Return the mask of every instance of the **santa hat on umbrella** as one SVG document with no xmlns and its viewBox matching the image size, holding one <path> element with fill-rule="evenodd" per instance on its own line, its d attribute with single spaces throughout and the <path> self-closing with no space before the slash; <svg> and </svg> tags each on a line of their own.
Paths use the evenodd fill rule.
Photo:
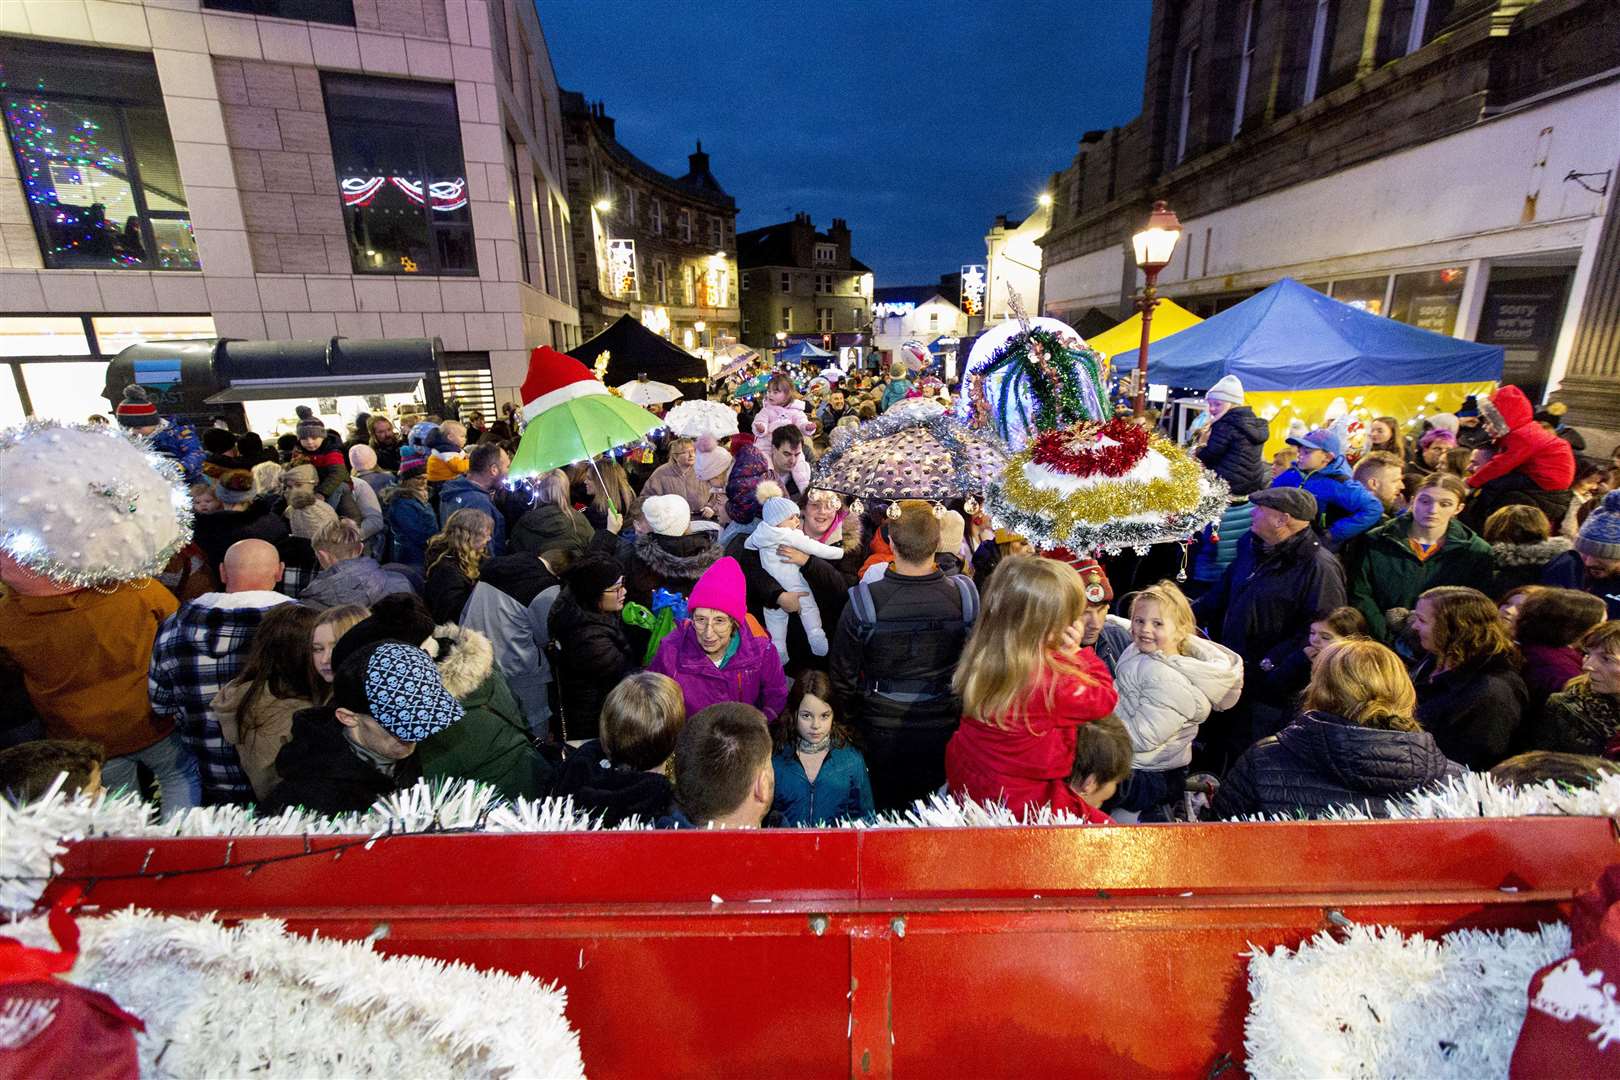
<svg viewBox="0 0 1620 1080">
<path fill-rule="evenodd" d="M 521 387 L 523 404 L 522 413 L 525 421 L 530 421 L 543 412 L 567 401 L 593 394 L 608 395 L 608 389 L 579 361 L 548 346 L 540 346 L 532 351 L 528 373 Z"/>
</svg>

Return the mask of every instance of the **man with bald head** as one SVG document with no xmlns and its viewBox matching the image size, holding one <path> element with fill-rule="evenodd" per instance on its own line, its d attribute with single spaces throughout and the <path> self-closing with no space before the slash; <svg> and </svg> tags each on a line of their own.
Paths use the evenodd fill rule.
<svg viewBox="0 0 1620 1080">
<path fill-rule="evenodd" d="M 292 600 L 274 590 L 284 570 L 276 548 L 265 540 L 245 539 L 230 546 L 219 566 L 224 591 L 205 594 L 186 604 L 160 626 L 153 650 L 148 682 L 152 707 L 158 714 L 170 716 L 184 746 L 195 756 L 200 771 L 203 806 L 250 802 L 254 793 L 233 746 L 224 737 L 208 706 L 220 689 L 240 672 L 259 624 L 268 610 Z"/>
</svg>

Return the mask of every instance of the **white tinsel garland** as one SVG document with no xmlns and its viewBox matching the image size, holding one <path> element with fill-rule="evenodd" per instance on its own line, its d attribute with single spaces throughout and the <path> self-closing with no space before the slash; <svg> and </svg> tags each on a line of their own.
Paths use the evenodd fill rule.
<svg viewBox="0 0 1620 1080">
<path fill-rule="evenodd" d="M 1570 951 L 1570 932 L 1563 924 L 1545 924 L 1535 932 L 1458 930 L 1434 941 L 1386 927 L 1351 925 L 1340 940 L 1326 930 L 1292 951 L 1285 947 L 1248 953 L 1251 1005 L 1245 1028 L 1245 1068 L 1255 1079 L 1332 1077 L 1370 1078 L 1403 1076 L 1471 1080 L 1505 1077 L 1527 1006 L 1527 988 L 1535 971 Z"/>
<path fill-rule="evenodd" d="M 566 992 L 526 975 L 511 975 L 418 957 L 386 957 L 372 951 L 371 943 L 308 939 L 287 932 L 278 920 L 252 920 L 230 928 L 214 922 L 127 910 L 104 917 L 79 919 L 81 953 L 67 980 L 106 993 L 147 1025 L 138 1042 L 143 1077 L 249 1076 L 320 1077 L 583 1077 L 579 1038 L 566 1021 Z M 0 929 L 30 946 L 56 948 L 42 916 Z"/>
<path fill-rule="evenodd" d="M 0 911 L 32 909 L 67 842 L 95 836 L 149 837 L 350 835 L 365 836 L 447 830 L 505 833 L 544 833 L 600 830 L 600 817 L 575 808 L 571 799 L 503 800 L 493 788 L 472 781 L 423 783 L 384 798 L 365 813 L 330 817 L 298 810 L 262 818 L 241 807 L 192 808 L 159 822 L 155 809 L 131 794 L 65 797 L 57 787 L 33 803 L 17 808 L 0 798 Z M 1430 791 L 1387 801 L 1382 808 L 1388 818 L 1398 820 L 1536 816 L 1600 816 L 1620 818 L 1620 776 L 1603 777 L 1594 788 L 1573 788 L 1553 782 L 1515 787 L 1498 783 L 1487 774 L 1469 772 Z M 937 795 L 909 807 L 841 826 L 859 828 L 949 828 L 1084 824 L 1069 813 L 1042 808 L 1015 815 L 1002 806 Z M 1373 817 L 1364 805 L 1337 808 L 1319 816 L 1329 820 L 1367 820 Z M 652 824 L 631 819 L 616 827 L 621 830 L 649 829 Z M 1288 815 L 1268 815 L 1248 820 L 1289 821 Z"/>
</svg>

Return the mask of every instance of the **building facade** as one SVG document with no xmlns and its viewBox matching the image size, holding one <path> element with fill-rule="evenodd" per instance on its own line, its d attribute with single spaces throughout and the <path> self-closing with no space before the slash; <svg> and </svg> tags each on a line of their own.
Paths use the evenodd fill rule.
<svg viewBox="0 0 1620 1080">
<path fill-rule="evenodd" d="M 739 327 L 735 218 L 736 205 L 710 172 L 709 158 L 699 143 L 684 177 L 670 177 L 642 161 L 617 141 L 615 123 L 600 103 L 588 103 L 582 94 L 566 91 L 562 95 L 566 165 L 583 332 L 587 338 L 628 314 L 685 349 L 694 350 L 736 343 Z"/>
<path fill-rule="evenodd" d="M 1288 275 L 1352 304 L 1442 333 L 1505 346 L 1507 382 L 1567 397 L 1578 422 L 1620 428 L 1620 338 L 1612 327 L 1620 302 L 1616 255 L 1603 256 L 1604 237 L 1615 232 L 1614 196 L 1620 137 L 1620 4 L 1594 0 L 1155 0 L 1142 114 L 1118 129 L 1087 133 L 1069 167 L 1052 179 L 1053 221 L 1043 239 L 1043 311 L 1075 322 L 1094 306 L 1124 316 L 1141 281 L 1128 242 L 1154 199 L 1166 199 L 1184 223 L 1183 240 L 1159 281 L 1163 292 L 1201 315 L 1220 310 Z"/>
<path fill-rule="evenodd" d="M 134 341 L 216 336 L 250 339 L 438 338 L 445 381 L 466 401 L 489 405 L 516 398 L 533 345 L 571 346 L 579 340 L 559 93 L 534 5 L 515 0 L 182 0 L 120 3 L 0 3 L 0 61 L 7 79 L 0 164 L 0 350 L 0 424 L 29 413 L 73 420 L 109 407 L 100 394 L 108 357 Z"/>
<path fill-rule="evenodd" d="M 871 345 L 873 280 L 872 271 L 851 253 L 851 233 L 845 220 L 836 218 L 825 232 L 817 231 L 807 213 L 798 213 L 793 220 L 738 234 L 738 249 L 743 343 L 758 348 L 770 348 L 796 340 L 808 340 L 823 347 L 862 350 Z"/>
<path fill-rule="evenodd" d="M 1027 313 L 1038 313 L 1040 309 L 1041 269 L 1043 252 L 1038 242 L 1051 226 L 1050 204 L 1040 204 L 1021 221 L 999 214 L 986 236 L 986 296 L 985 326 L 1013 318 L 1012 297 L 1016 296 Z"/>
</svg>

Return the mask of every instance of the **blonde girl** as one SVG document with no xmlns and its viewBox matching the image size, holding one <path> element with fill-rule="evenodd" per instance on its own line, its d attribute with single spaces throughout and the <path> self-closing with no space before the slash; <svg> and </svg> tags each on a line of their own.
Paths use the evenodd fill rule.
<svg viewBox="0 0 1620 1080">
<path fill-rule="evenodd" d="M 1212 713 L 1235 706 L 1242 690 L 1243 667 L 1241 658 L 1231 650 L 1198 636 L 1190 604 L 1174 583 L 1162 581 L 1137 593 L 1131 607 L 1132 641 L 1116 663 L 1115 678 L 1119 694 L 1118 713 L 1131 736 L 1135 757 L 1131 778 L 1116 797 L 1118 809 L 1143 815 L 1143 820 L 1163 820 L 1163 807 L 1181 798 L 1194 739 L 1202 722 Z"/>
<path fill-rule="evenodd" d="M 369 609 L 360 605 L 342 605 L 322 611 L 314 624 L 311 636 L 311 662 L 321 682 L 316 687 L 317 703 L 323 702 L 329 695 L 334 676 L 332 661 L 333 651 L 338 640 L 352 627 L 370 615 Z"/>
<path fill-rule="evenodd" d="M 1082 647 L 1081 619 L 1087 604 L 1080 574 L 1066 562 L 1016 555 L 1003 561 L 983 598 L 983 612 L 957 666 L 953 684 L 963 703 L 963 719 L 946 750 L 946 777 L 951 790 L 980 801 L 1002 801 L 1017 814 L 1041 805 L 1083 814 L 1084 804 L 1067 783 L 1074 763 L 1077 728 L 1108 715 L 1118 698 L 1106 666 L 1091 650 Z"/>
<path fill-rule="evenodd" d="M 478 580 L 487 545 L 493 532 L 493 519 L 484 511 L 473 508 L 464 508 L 451 513 L 442 530 L 427 542 L 425 557 L 426 576 L 423 594 L 436 623 L 458 622 L 462 609 Z"/>
</svg>

